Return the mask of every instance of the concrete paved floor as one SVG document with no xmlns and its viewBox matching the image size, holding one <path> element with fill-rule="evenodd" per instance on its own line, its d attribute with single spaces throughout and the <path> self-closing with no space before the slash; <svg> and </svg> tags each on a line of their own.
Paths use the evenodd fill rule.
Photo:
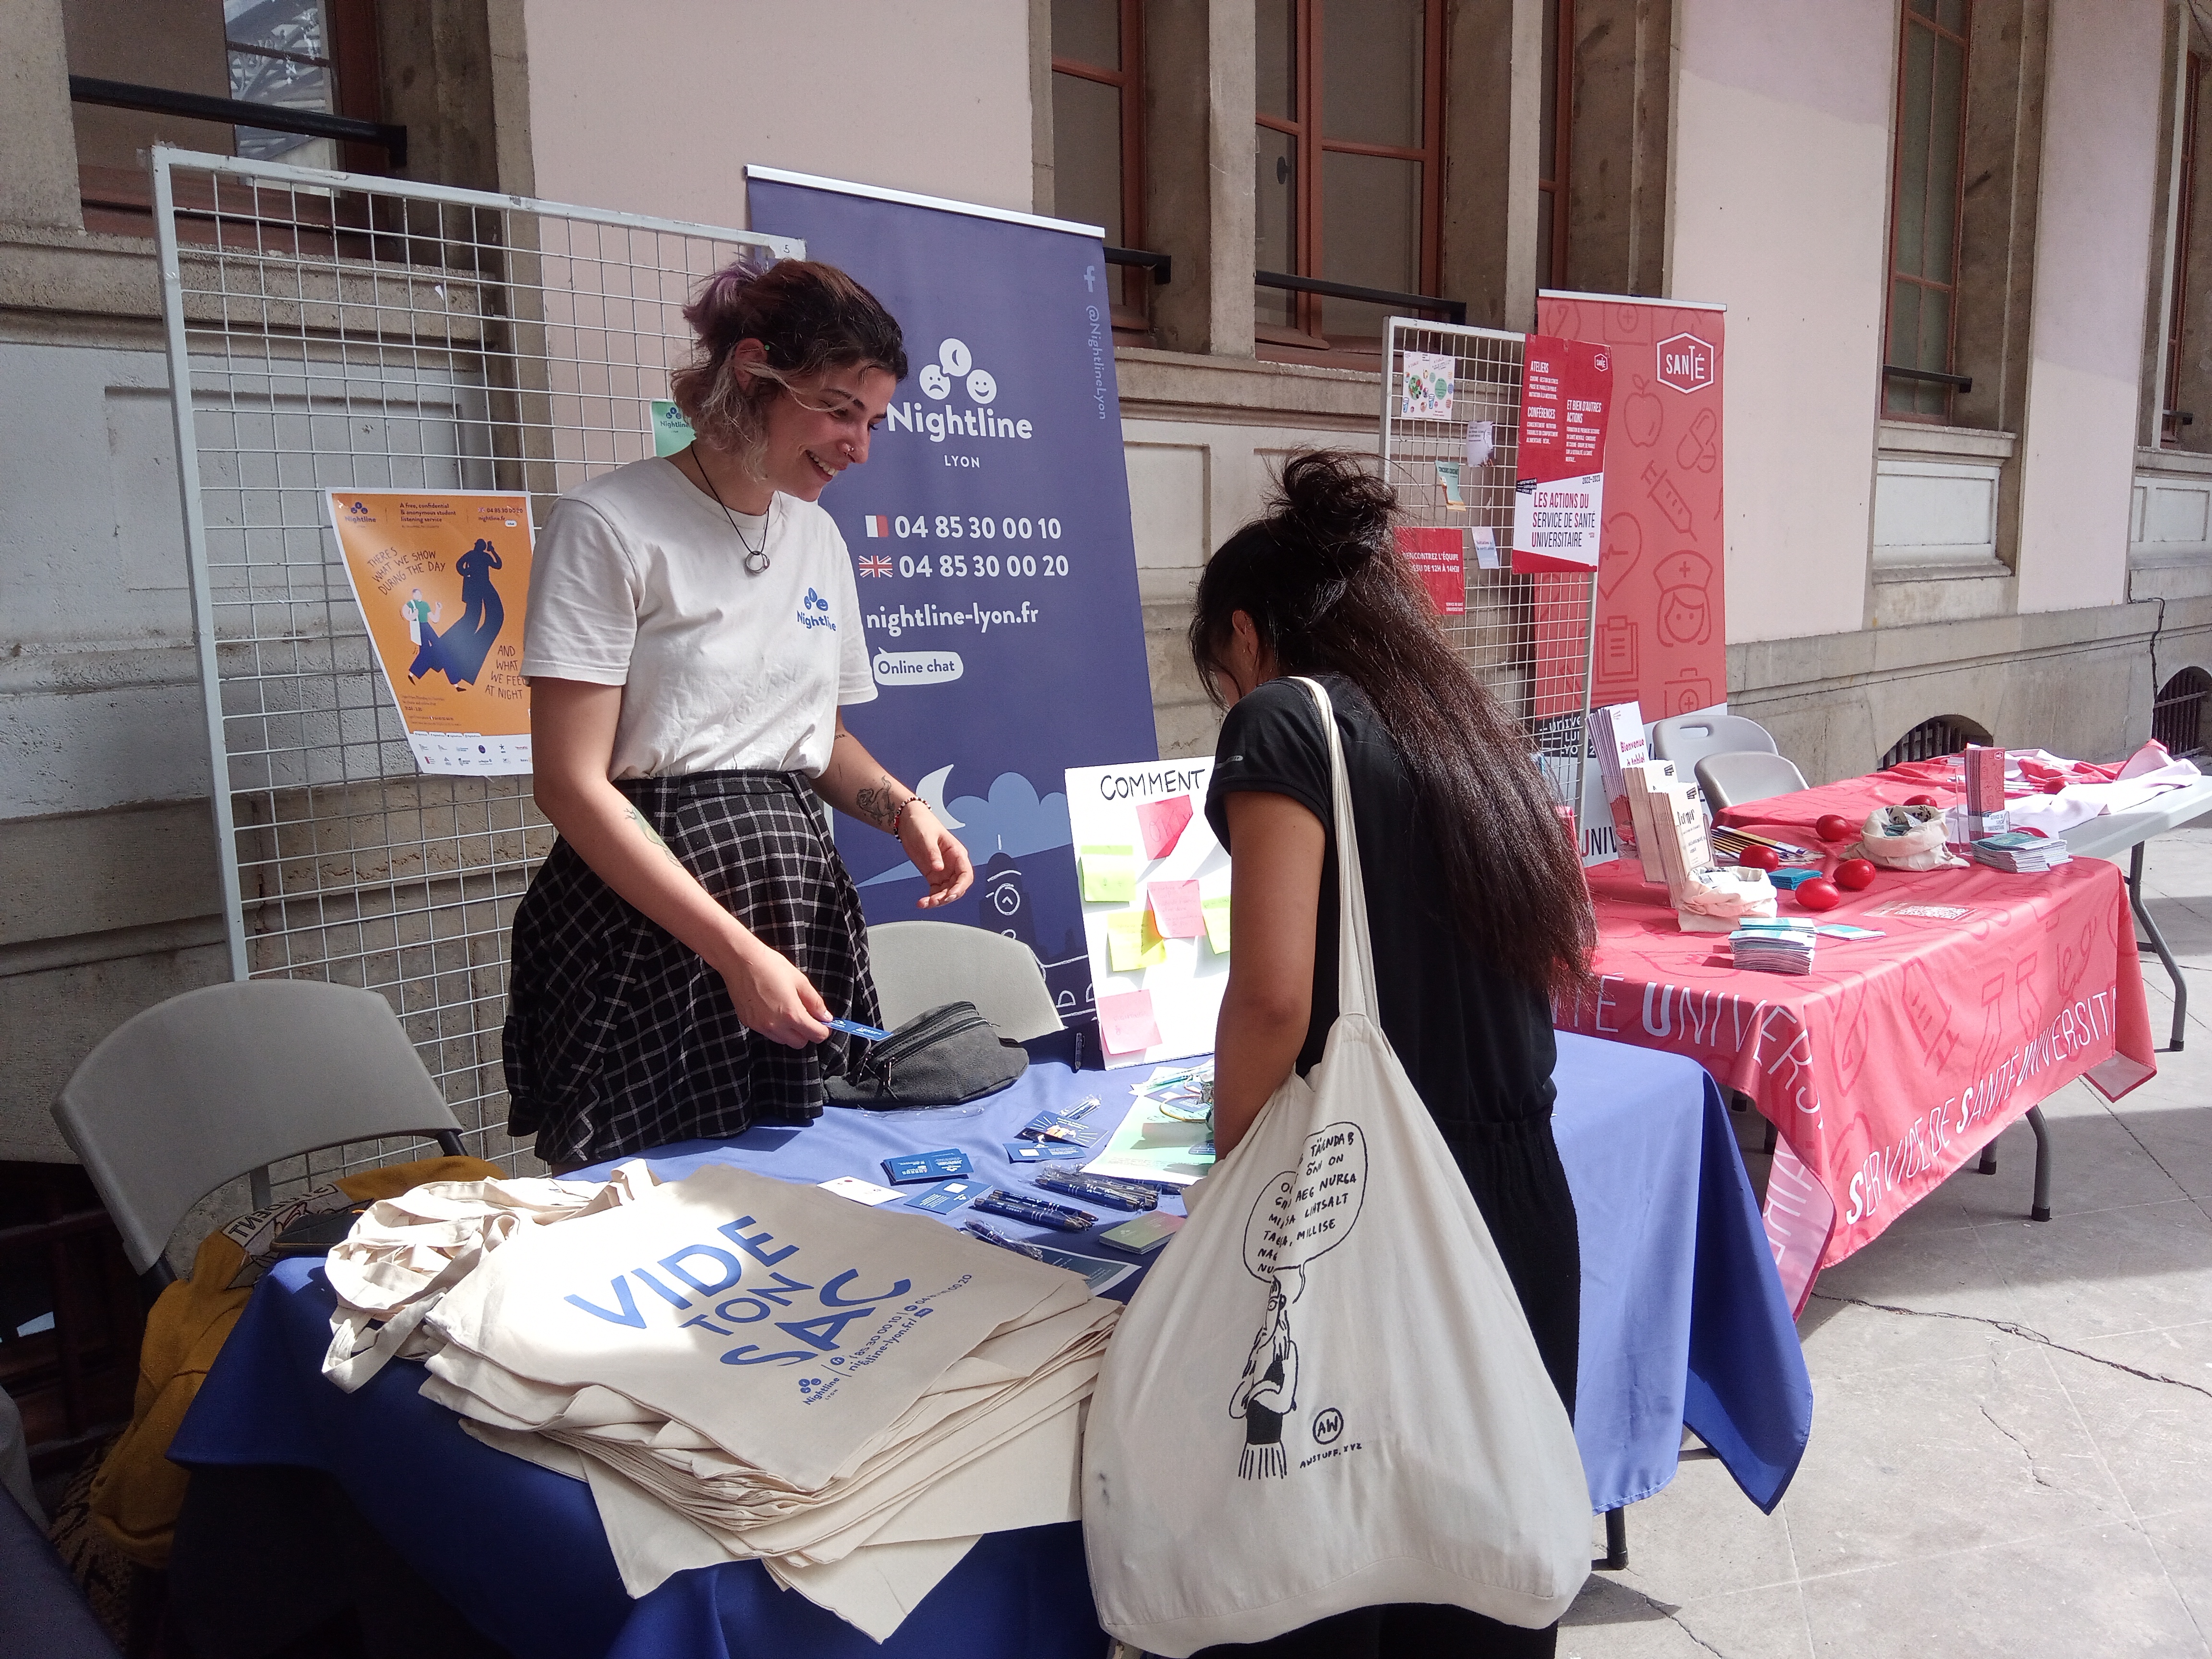
<svg viewBox="0 0 2212 1659">
<path fill-rule="evenodd" d="M 1823 1275 L 1799 1325 L 1816 1395 L 1811 1442 L 1792 1488 L 1771 1517 L 1759 1516 L 1709 1453 L 1689 1451 L 1673 1485 L 1629 1511 L 1630 1569 L 1594 1574 L 1560 1633 L 1562 1659 L 1874 1659 L 1877 1656 L 2203 1656 L 2212 1651 L 2212 818 L 2152 843 L 2146 884 L 2148 903 L 2191 983 L 2187 1048 L 2117 1106 L 2076 1082 L 2044 1103 L 2054 1141 L 2053 1220 L 2029 1223 L 2033 1133 L 2019 1123 L 2000 1137 L 1997 1174 L 1958 1173 L 1861 1253 Z M 2172 1012 L 2166 974 L 2147 951 L 2153 1028 L 2163 1042 Z"/>
</svg>

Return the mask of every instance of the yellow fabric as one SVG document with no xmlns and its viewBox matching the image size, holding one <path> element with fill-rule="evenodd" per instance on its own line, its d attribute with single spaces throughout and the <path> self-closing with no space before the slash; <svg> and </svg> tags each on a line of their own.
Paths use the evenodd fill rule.
<svg viewBox="0 0 2212 1659">
<path fill-rule="evenodd" d="M 148 1314 L 131 1424 L 112 1447 L 91 1486 L 91 1510 L 100 1527 L 131 1559 L 151 1568 L 165 1568 L 188 1479 L 187 1470 L 168 1461 L 166 1454 L 203 1380 L 248 1300 L 251 1288 L 226 1289 L 246 1262 L 241 1247 L 218 1230 L 201 1243 L 191 1278 L 167 1286 Z M 333 1182 L 354 1202 L 393 1197 L 426 1182 L 499 1178 L 505 1173 L 487 1161 L 468 1157 L 438 1157 L 362 1172 Z"/>
</svg>

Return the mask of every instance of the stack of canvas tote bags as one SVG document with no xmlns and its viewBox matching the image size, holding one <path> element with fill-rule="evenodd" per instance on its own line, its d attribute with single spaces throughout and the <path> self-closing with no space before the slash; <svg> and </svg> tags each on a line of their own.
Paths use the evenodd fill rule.
<svg viewBox="0 0 2212 1659">
<path fill-rule="evenodd" d="M 934 1221 L 866 1209 L 825 1192 L 716 1165 L 663 1187 L 633 1164 L 605 1187 L 529 1180 L 427 1188 L 368 1212 L 329 1264 L 341 1304 L 327 1374 L 354 1387 L 385 1350 L 427 1357 L 425 1394 L 459 1412 L 480 1439 L 589 1482 L 629 1590 L 643 1595 L 674 1571 L 732 1559 L 761 1558 L 770 1573 L 881 1641 L 983 1533 L 1076 1519 L 1081 1416 L 1119 1307 L 1091 1297 L 1080 1277 L 967 1240 Z"/>
</svg>

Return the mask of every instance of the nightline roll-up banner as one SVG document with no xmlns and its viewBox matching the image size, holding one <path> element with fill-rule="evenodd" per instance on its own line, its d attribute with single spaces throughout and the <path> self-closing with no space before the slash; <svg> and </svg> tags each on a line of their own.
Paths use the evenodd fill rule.
<svg viewBox="0 0 2212 1659">
<path fill-rule="evenodd" d="M 879 697 L 847 711 L 848 724 L 894 775 L 913 782 L 974 855 L 978 877 L 972 894 L 945 911 L 917 912 L 922 882 L 895 842 L 872 829 L 841 821 L 837 841 L 872 923 L 924 917 L 980 925 L 1028 943 L 1040 958 L 1064 1019 L 1087 1018 L 1092 996 L 1064 779 L 1067 769 L 1149 760 L 1158 755 L 1135 568 L 1103 246 L 1096 228 L 754 167 L 747 169 L 750 228 L 805 239 L 810 258 L 841 267 L 869 289 L 901 323 L 912 368 L 873 439 L 870 460 L 829 487 L 822 500 L 848 542 Z"/>
</svg>

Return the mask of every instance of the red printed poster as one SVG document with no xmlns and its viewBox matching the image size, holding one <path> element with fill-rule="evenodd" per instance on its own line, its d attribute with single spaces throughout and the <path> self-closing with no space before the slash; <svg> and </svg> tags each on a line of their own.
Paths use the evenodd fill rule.
<svg viewBox="0 0 2212 1659">
<path fill-rule="evenodd" d="M 1395 531 L 1396 546 L 1422 581 L 1441 615 L 1455 616 L 1465 615 L 1464 531 L 1454 526 L 1437 527 L 1401 526 Z"/>
<path fill-rule="evenodd" d="M 1652 300 L 1548 294 L 1540 295 L 1538 322 L 1547 334 L 1602 343 L 1610 349 L 1619 384 L 1616 414 L 1607 434 L 1592 701 L 1600 705 L 1637 700 L 1650 720 L 1715 708 L 1726 699 L 1723 587 L 1724 555 L 1722 376 L 1724 313 L 1720 307 Z"/>
<path fill-rule="evenodd" d="M 1512 565 L 1516 572 L 1594 570 L 1599 566 L 1605 480 L 1604 459 L 1613 374 L 1611 353 L 1606 346 L 1547 335 L 1531 335 L 1526 340 L 1518 442 Z"/>
</svg>

